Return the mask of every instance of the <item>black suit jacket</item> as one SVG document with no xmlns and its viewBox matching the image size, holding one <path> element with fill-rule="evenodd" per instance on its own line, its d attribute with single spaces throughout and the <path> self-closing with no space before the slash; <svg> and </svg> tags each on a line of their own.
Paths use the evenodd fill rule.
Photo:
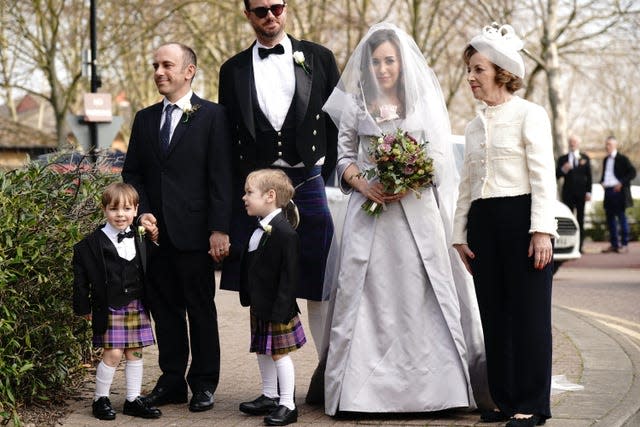
<svg viewBox="0 0 640 427">
<path fill-rule="evenodd" d="M 330 117 L 322 111 L 322 107 L 339 80 L 339 72 L 332 52 L 320 45 L 288 36 L 292 44 L 293 52 L 303 51 L 309 74 L 300 65 L 295 65 L 296 88 L 294 97 L 296 118 L 296 145 L 298 153 L 307 168 L 312 168 L 320 158 L 325 157 L 322 175 L 326 182 L 335 167 L 337 156 L 337 130 Z M 246 175 L 253 170 L 270 166 L 265 160 L 257 158 L 257 145 L 253 107 L 251 85 L 254 78 L 252 60 L 252 46 L 231 58 L 221 66 L 219 79 L 219 102 L 227 107 L 232 127 L 233 146 L 234 150 L 233 155 L 238 175 L 238 184 L 243 186 Z"/>
<path fill-rule="evenodd" d="M 256 250 L 249 263 L 247 256 L 243 256 L 242 264 L 243 278 L 240 289 L 240 301 L 243 306 L 251 306 L 251 312 L 260 319 L 278 323 L 288 323 L 299 311 L 295 297 L 299 271 L 299 241 L 297 233 L 291 226 L 282 213 L 273 218 L 270 223 L 272 227 L 271 233 L 264 232 Z"/>
<path fill-rule="evenodd" d="M 104 334 L 107 328 L 108 316 L 108 300 L 106 266 L 100 241 L 103 225 L 74 245 L 73 262 L 74 279 L 73 286 L 73 310 L 78 315 L 92 314 L 92 327 L 93 333 L 99 335 Z M 140 260 L 144 277 L 146 277 L 147 259 L 147 240 L 136 235 L 134 238 L 136 250 Z M 145 299 L 145 309 L 149 308 Z M 147 286 L 144 279 L 145 291 Z"/>
<path fill-rule="evenodd" d="M 163 154 L 159 141 L 160 123 L 163 106 L 161 102 L 139 111 L 134 118 L 131 137 L 122 173 L 123 180 L 133 185 L 140 195 L 139 214 L 152 213 L 158 219 L 161 232 L 160 243 L 168 237 L 176 249 L 183 251 L 208 250 L 210 232 L 217 231 L 228 233 L 231 214 L 231 160 L 230 139 L 224 107 L 198 97 L 194 94 L 191 99 L 191 105 L 200 107 L 189 117 L 183 115 L 174 132 L 168 153 Z"/>
<path fill-rule="evenodd" d="M 592 176 L 589 156 L 581 152 L 578 166 L 573 168 L 566 173 L 562 172 L 562 166 L 569 160 L 569 154 L 561 155 L 557 161 L 556 176 L 558 178 L 563 177 L 564 179 L 562 190 L 562 200 L 580 199 L 584 200 L 585 194 L 591 192 L 592 182 Z"/>
<path fill-rule="evenodd" d="M 625 207 L 629 207 L 633 206 L 633 201 L 631 193 L 630 183 L 636 176 L 636 170 L 631 163 L 628 157 L 617 152 L 614 163 L 614 174 L 616 178 L 623 186 L 622 191 L 625 198 Z M 601 184 L 604 180 L 604 176 L 607 158 L 606 156 L 603 161 L 602 169 Z"/>
</svg>

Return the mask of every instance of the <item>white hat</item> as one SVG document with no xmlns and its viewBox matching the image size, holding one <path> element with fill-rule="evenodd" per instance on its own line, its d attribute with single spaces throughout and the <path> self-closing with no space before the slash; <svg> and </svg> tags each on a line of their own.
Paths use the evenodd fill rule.
<svg viewBox="0 0 640 427">
<path fill-rule="evenodd" d="M 514 29 L 509 25 L 504 25 L 500 26 L 494 22 L 489 26 L 485 26 L 480 34 L 475 37 L 468 43 L 480 53 L 488 58 L 491 62 L 521 78 L 524 78 L 525 72 L 524 62 L 522 57 L 519 52 L 523 47 L 523 42 L 515 33 Z"/>
</svg>

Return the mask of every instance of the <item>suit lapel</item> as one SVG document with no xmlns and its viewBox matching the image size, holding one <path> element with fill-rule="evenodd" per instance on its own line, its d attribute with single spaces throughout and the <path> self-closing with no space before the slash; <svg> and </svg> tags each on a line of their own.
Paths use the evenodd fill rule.
<svg viewBox="0 0 640 427">
<path fill-rule="evenodd" d="M 308 73 L 298 64 L 294 63 L 294 70 L 296 82 L 295 99 L 295 107 L 296 121 L 298 128 L 302 125 L 308 108 L 312 84 L 313 68 L 308 64 L 313 64 L 313 52 L 305 51 L 301 42 L 290 36 L 293 52 L 302 51 L 304 55 L 307 66 Z"/>
<path fill-rule="evenodd" d="M 136 230 L 134 239 L 138 255 L 139 255 L 144 275 L 146 275 L 146 256 L 147 258 L 146 249 L 145 238 L 139 235 Z"/>
<path fill-rule="evenodd" d="M 166 157 L 169 157 L 175 149 L 181 142 L 184 134 L 189 127 L 193 125 L 193 121 L 196 119 L 197 111 L 191 115 L 185 123 L 185 121 L 187 118 L 184 113 L 180 117 L 179 121 L 176 126 L 174 130 Z M 191 105 L 198 105 L 202 106 L 202 101 L 197 95 L 193 94 L 190 100 Z"/>
<path fill-rule="evenodd" d="M 160 130 L 160 125 L 163 107 L 163 101 L 152 106 L 149 112 L 150 117 L 148 121 L 148 129 L 147 134 L 150 135 L 150 143 L 152 152 L 160 159 L 164 158 L 160 144 L 159 134 Z"/>
<path fill-rule="evenodd" d="M 238 61 L 240 65 L 235 76 L 235 86 L 239 105 L 244 123 L 253 138 L 255 139 L 255 127 L 253 111 L 252 88 L 255 84 L 254 80 L 252 56 L 254 42 L 249 48 L 242 53 L 242 58 Z"/>
</svg>

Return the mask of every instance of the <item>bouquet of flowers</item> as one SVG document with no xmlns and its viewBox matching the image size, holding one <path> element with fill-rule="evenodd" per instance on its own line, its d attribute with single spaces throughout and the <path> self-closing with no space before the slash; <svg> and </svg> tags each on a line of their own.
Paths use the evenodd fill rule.
<svg viewBox="0 0 640 427">
<path fill-rule="evenodd" d="M 405 131 L 397 129 L 395 133 L 372 138 L 372 143 L 369 152 L 377 167 L 363 171 L 360 175 L 369 179 L 377 176 L 387 193 L 396 194 L 411 190 L 420 198 L 420 189 L 433 185 L 433 178 L 434 174 L 433 159 L 427 156 L 425 149 L 427 142 L 419 142 Z M 377 216 L 383 211 L 384 206 L 369 199 L 362 204 L 362 208 L 370 215 Z"/>
</svg>

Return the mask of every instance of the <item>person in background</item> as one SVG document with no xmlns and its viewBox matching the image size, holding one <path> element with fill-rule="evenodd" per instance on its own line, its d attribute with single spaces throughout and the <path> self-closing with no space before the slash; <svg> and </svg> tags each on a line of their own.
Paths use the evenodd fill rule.
<svg viewBox="0 0 640 427">
<path fill-rule="evenodd" d="M 580 251 L 582 252 L 583 243 L 585 235 L 584 224 L 585 206 L 585 202 L 591 200 L 592 177 L 590 159 L 586 153 L 579 151 L 581 141 L 578 136 L 572 135 L 568 139 L 569 148 L 569 152 L 558 158 L 556 170 L 556 178 L 563 178 L 562 193 L 562 202 L 568 206 L 575 214 L 579 225 L 580 233 Z"/>
<path fill-rule="evenodd" d="M 295 297 L 299 271 L 299 238 L 292 225 L 288 222 L 285 210 L 294 194 L 294 190 L 290 180 L 282 170 L 262 169 L 250 173 L 247 178 L 243 200 L 248 215 L 260 219 L 248 242 L 242 261 L 242 274 L 240 299 L 243 306 L 250 306 L 251 342 L 250 351 L 256 353 L 262 380 L 262 394 L 257 399 L 239 404 L 240 411 L 250 415 L 267 415 L 264 419 L 265 425 L 287 425 L 297 421 L 298 411 L 294 401 L 295 378 L 294 365 L 289 354 L 306 344 L 306 338 L 298 315 L 299 311 Z"/>
<path fill-rule="evenodd" d="M 187 402 L 187 383 L 192 392 L 188 410 L 196 412 L 212 409 L 220 372 L 220 351 L 215 294 L 214 263 L 222 261 L 228 254 L 230 244 L 228 236 L 231 219 L 231 141 L 225 109 L 194 94 L 190 86 L 197 70 L 197 57 L 190 47 L 177 43 L 168 43 L 159 47 L 153 54 L 154 81 L 163 100 L 138 112 L 134 119 L 129 147 L 122 172 L 123 180 L 133 185 L 140 194 L 139 224 L 148 229 L 157 227 L 159 247 L 149 265 L 151 313 L 154 319 L 159 352 L 159 365 L 162 373 L 151 393 L 144 397 L 153 406 Z"/>
<path fill-rule="evenodd" d="M 102 359 L 96 369 L 96 386 L 92 409 L 93 416 L 101 420 L 114 420 L 116 415 L 109 398 L 112 381 L 123 354 L 126 359 L 125 371 L 126 393 L 123 414 L 143 418 L 159 418 L 162 412 L 140 398 L 143 373 L 142 347 L 155 344 L 149 314 L 144 304 L 147 257 L 147 240 L 142 233 L 137 233 L 132 225 L 138 209 L 139 197 L 135 189 L 128 184 L 114 183 L 105 188 L 100 202 L 107 222 L 74 246 L 73 263 L 74 280 L 73 285 L 73 304 L 74 312 L 92 321 L 93 341 L 94 348 L 103 348 Z"/>
<path fill-rule="evenodd" d="M 523 59 L 519 52 L 524 45 L 511 26 L 494 24 L 484 28 L 465 48 L 463 58 L 467 68 L 467 79 L 475 98 L 483 103 L 479 115 L 467 125 L 465 132 L 465 152 L 454 223 L 453 245 L 473 276 L 483 327 L 490 392 L 496 407 L 482 413 L 480 420 L 490 422 L 507 421 L 507 427 L 526 427 L 544 424 L 551 416 L 550 405 L 551 365 L 552 360 L 551 305 L 553 240 L 557 235 L 553 208 L 556 196 L 552 135 L 549 117 L 542 107 L 517 96 L 513 93 L 522 87 L 525 71 Z"/>
<path fill-rule="evenodd" d="M 605 139 L 605 146 L 607 154 L 603 161 L 603 172 L 600 182 L 604 188 L 604 199 L 603 203 L 610 237 L 610 246 L 602 251 L 605 253 L 614 252 L 627 254 L 630 230 L 625 212 L 626 208 L 633 206 L 630 183 L 636 176 L 636 170 L 628 158 L 617 151 L 618 143 L 615 137 L 610 136 Z"/>
</svg>

